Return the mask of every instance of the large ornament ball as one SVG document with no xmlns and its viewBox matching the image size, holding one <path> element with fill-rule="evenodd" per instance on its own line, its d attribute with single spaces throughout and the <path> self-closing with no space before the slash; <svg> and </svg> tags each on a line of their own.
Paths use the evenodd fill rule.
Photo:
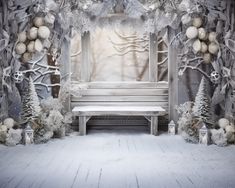
<svg viewBox="0 0 235 188">
<path fill-rule="evenodd" d="M 25 52 L 22 56 L 22 60 L 23 62 L 27 62 L 31 60 L 32 60 L 32 54 L 28 52 Z"/>
<path fill-rule="evenodd" d="M 219 73 L 216 71 L 214 71 L 210 74 L 210 78 L 212 82 L 216 84 L 220 82 L 221 77 Z"/>
<path fill-rule="evenodd" d="M 35 42 L 34 41 L 30 41 L 30 42 L 27 46 L 27 47 L 28 52 L 32 52 L 31 53 L 35 52 Z"/>
<path fill-rule="evenodd" d="M 193 39 L 197 37 L 198 35 L 198 31 L 196 27 L 192 26 L 190 26 L 186 31 L 186 35 L 189 39 Z"/>
<path fill-rule="evenodd" d="M 29 34 L 29 39 L 32 40 L 37 38 L 38 32 L 38 28 L 36 27 L 32 27 L 31 29 L 30 27 Z"/>
<path fill-rule="evenodd" d="M 33 21 L 34 25 L 37 27 L 43 26 L 44 24 L 44 18 L 42 17 L 35 17 Z"/>
<path fill-rule="evenodd" d="M 202 53 L 206 53 L 208 49 L 208 47 L 206 43 L 205 42 L 201 42 L 201 51 Z"/>
<path fill-rule="evenodd" d="M 218 43 L 217 45 L 215 42 L 211 42 L 208 47 L 208 49 L 211 54 L 216 55 L 218 53 L 219 49 Z"/>
<path fill-rule="evenodd" d="M 22 55 L 26 50 L 26 45 L 24 43 L 20 42 L 16 45 L 15 49 L 16 53 L 20 55 Z"/>
<path fill-rule="evenodd" d="M 181 21 L 184 25 L 189 24 L 190 23 L 192 19 L 190 15 L 188 14 L 186 14 L 182 16 Z"/>
<path fill-rule="evenodd" d="M 25 42 L 27 40 L 27 36 L 26 32 L 22 32 L 18 34 L 18 38 L 19 42 Z"/>
<path fill-rule="evenodd" d="M 218 123 L 219 127 L 225 129 L 227 125 L 228 127 L 229 125 L 229 120 L 225 118 L 220 118 L 222 119 L 219 119 Z"/>
<path fill-rule="evenodd" d="M 199 28 L 198 31 L 198 38 L 202 40 L 206 40 L 207 36 L 207 33 L 205 29 L 203 28 Z"/>
<path fill-rule="evenodd" d="M 193 49 L 196 53 L 200 51 L 201 49 L 201 44 L 200 40 L 196 39 L 198 40 L 195 40 L 192 47 L 193 47 Z"/>
<path fill-rule="evenodd" d="M 6 118 L 3 122 L 4 125 L 9 129 L 13 128 L 14 124 L 15 120 L 14 122 L 14 119 L 10 118 Z"/>
<path fill-rule="evenodd" d="M 23 73 L 20 71 L 16 71 L 13 76 L 13 78 L 16 84 L 17 83 L 21 83 L 23 81 L 24 77 Z"/>
<path fill-rule="evenodd" d="M 216 32 L 210 32 L 208 38 L 210 42 L 215 42 L 216 40 L 217 35 Z"/>
<path fill-rule="evenodd" d="M 203 23 L 202 18 L 198 17 L 197 17 L 193 19 L 193 26 L 195 26 L 197 28 L 201 27 L 202 23 Z"/>
<path fill-rule="evenodd" d="M 42 39 L 48 39 L 50 35 L 50 31 L 48 27 L 46 26 L 41 26 L 40 28 L 39 26 L 38 32 L 38 36 Z"/>
<path fill-rule="evenodd" d="M 205 53 L 203 56 L 204 63 L 211 63 L 211 60 L 212 58 L 210 53 Z"/>
<path fill-rule="evenodd" d="M 42 42 L 38 39 L 36 39 L 35 42 L 35 46 L 34 47 L 37 52 L 41 52 L 43 48 Z"/>
<path fill-rule="evenodd" d="M 227 132 L 230 132 L 235 133 L 235 129 L 234 125 L 227 125 L 225 128 L 226 133 Z"/>
</svg>

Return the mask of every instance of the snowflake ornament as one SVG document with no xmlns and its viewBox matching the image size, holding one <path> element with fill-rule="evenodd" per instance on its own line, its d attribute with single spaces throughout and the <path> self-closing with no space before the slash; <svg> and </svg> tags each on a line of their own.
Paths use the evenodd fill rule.
<svg viewBox="0 0 235 188">
<path fill-rule="evenodd" d="M 17 83 L 21 83 L 23 81 L 24 77 L 23 72 L 21 71 L 17 71 L 13 74 L 13 78 L 16 84 Z"/>
<path fill-rule="evenodd" d="M 214 71 L 210 74 L 210 78 L 212 82 L 216 84 L 220 83 L 221 78 L 220 74 L 216 71 Z"/>
</svg>

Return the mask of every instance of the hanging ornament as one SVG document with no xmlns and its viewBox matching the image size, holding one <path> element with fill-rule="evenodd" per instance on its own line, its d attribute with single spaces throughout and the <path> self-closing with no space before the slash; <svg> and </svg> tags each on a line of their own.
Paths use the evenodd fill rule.
<svg viewBox="0 0 235 188">
<path fill-rule="evenodd" d="M 216 84 L 220 83 L 221 78 L 220 74 L 216 71 L 214 71 L 210 74 L 210 78 L 212 82 Z"/>
<path fill-rule="evenodd" d="M 21 83 L 23 81 L 24 77 L 23 73 L 21 72 L 23 71 L 17 71 L 13 74 L 13 78 L 16 84 L 17 83 Z"/>
</svg>

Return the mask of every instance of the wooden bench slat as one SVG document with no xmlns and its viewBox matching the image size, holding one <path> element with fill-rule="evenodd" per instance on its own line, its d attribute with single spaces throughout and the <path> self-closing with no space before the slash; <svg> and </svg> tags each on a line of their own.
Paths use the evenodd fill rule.
<svg viewBox="0 0 235 188">
<path fill-rule="evenodd" d="M 125 102 L 123 101 L 130 102 L 143 102 L 147 101 L 154 102 L 161 102 L 168 101 L 168 96 L 164 96 L 166 95 L 162 96 L 91 96 L 73 97 L 72 95 L 71 100 L 73 102 L 109 102 L 107 101 L 114 102 Z"/>
<path fill-rule="evenodd" d="M 166 108 L 164 107 L 168 107 L 168 101 L 160 102 L 150 102 L 152 101 L 148 102 L 108 102 L 110 101 L 104 102 L 88 102 L 84 101 L 86 102 L 72 102 L 71 105 L 72 108 L 76 106 L 92 106 L 96 105 L 97 107 L 97 105 L 104 106 L 160 106 Z"/>
<path fill-rule="evenodd" d="M 125 89 L 135 89 L 137 88 L 142 89 L 153 88 L 157 88 L 168 89 L 168 82 L 81 82 L 73 81 L 72 80 L 71 85 L 75 87 L 79 86 L 83 86 L 86 87 L 90 89 L 118 89 L 116 88 Z"/>
<path fill-rule="evenodd" d="M 163 95 L 168 96 L 168 90 L 164 89 L 87 89 L 85 90 L 81 90 L 79 91 L 82 96 L 95 96 L 99 95 L 106 96 L 118 96 L 122 95 L 129 96 L 154 96 Z"/>
</svg>

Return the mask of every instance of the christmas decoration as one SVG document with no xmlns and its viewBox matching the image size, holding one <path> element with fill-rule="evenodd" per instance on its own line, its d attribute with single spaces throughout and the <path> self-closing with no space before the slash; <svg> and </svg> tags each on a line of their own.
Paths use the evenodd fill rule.
<svg viewBox="0 0 235 188">
<path fill-rule="evenodd" d="M 24 144 L 27 145 L 34 143 L 34 131 L 30 126 L 28 123 L 26 127 L 24 130 Z"/>
<path fill-rule="evenodd" d="M 206 81 L 204 77 L 202 77 L 197 94 L 195 98 L 195 100 L 194 105 L 192 110 L 194 115 L 200 119 L 205 122 L 209 121 L 211 117 L 210 108 L 210 101 L 207 92 L 206 87 L 207 89 Z"/>
<path fill-rule="evenodd" d="M 209 132 L 205 124 L 203 122 L 203 126 L 199 129 L 199 144 L 208 145 L 209 143 Z"/>
<path fill-rule="evenodd" d="M 32 78 L 30 76 L 28 87 L 24 93 L 22 101 L 22 107 L 23 105 L 22 114 L 22 119 L 24 122 L 28 122 L 33 121 L 37 118 L 38 118 L 41 112 L 40 102 L 39 101 L 35 88 Z"/>
<path fill-rule="evenodd" d="M 211 81 L 216 84 L 218 84 L 220 81 L 221 77 L 217 71 L 213 71 L 210 76 Z"/>
<path fill-rule="evenodd" d="M 176 125 L 172 119 L 168 125 L 168 134 L 175 135 L 176 133 Z"/>
</svg>

